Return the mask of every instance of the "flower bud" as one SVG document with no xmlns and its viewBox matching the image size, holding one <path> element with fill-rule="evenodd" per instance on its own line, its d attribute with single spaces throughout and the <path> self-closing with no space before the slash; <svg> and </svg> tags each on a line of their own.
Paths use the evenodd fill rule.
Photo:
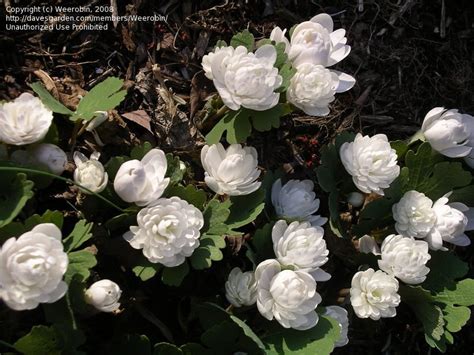
<svg viewBox="0 0 474 355">
<path fill-rule="evenodd" d="M 369 254 L 371 253 L 375 255 L 380 255 L 380 249 L 376 242 L 374 238 L 368 235 L 365 235 L 359 239 L 359 251 L 362 253 Z"/>
<path fill-rule="evenodd" d="M 348 204 L 352 205 L 352 206 L 357 208 L 362 206 L 365 200 L 365 195 L 359 192 L 352 192 L 347 195 L 347 200 Z"/>
<path fill-rule="evenodd" d="M 37 145 L 31 146 L 24 150 L 16 150 L 11 155 L 11 160 L 21 165 L 32 166 L 38 165 L 46 168 L 54 174 L 61 175 L 64 171 L 67 160 L 66 153 L 56 145 L 47 143 L 43 143 Z"/>
<path fill-rule="evenodd" d="M 430 144 L 433 149 L 446 156 L 452 158 L 461 157 L 465 157 L 470 154 L 472 149 L 469 143 L 471 133 L 468 126 L 467 121 L 474 119 L 472 116 L 459 113 L 456 109 L 447 110 L 442 107 L 436 107 L 429 111 L 425 117 L 421 129 L 426 139 Z"/>
<path fill-rule="evenodd" d="M 108 119 L 108 113 L 105 111 L 97 111 L 96 114 L 97 114 L 87 125 L 85 129 L 89 132 L 93 131 L 95 129 Z"/>
<path fill-rule="evenodd" d="M 114 182 L 114 189 L 121 199 L 130 203 L 135 203 L 139 206 L 145 206 L 160 198 L 169 183 L 170 179 L 165 177 L 167 169 L 167 162 L 166 157 L 163 151 L 158 149 L 152 149 L 143 157 L 141 161 L 137 160 L 131 160 L 126 162 L 121 165 L 116 175 Z"/>
<path fill-rule="evenodd" d="M 104 312 L 113 312 L 119 309 L 120 305 L 119 301 L 122 292 L 119 286 L 114 282 L 107 279 L 103 279 L 93 284 L 86 290 L 85 295 L 85 301 L 89 304 L 93 306 L 98 310 Z"/>
<path fill-rule="evenodd" d="M 256 301 L 257 295 L 257 288 L 255 279 L 254 272 L 250 271 L 246 272 L 242 272 L 238 267 L 234 267 L 231 271 L 225 284 L 226 293 L 226 297 L 229 302 L 236 307 L 247 306 L 253 305 Z"/>
<path fill-rule="evenodd" d="M 104 167 L 99 161 L 100 153 L 96 152 L 92 153 L 89 160 L 84 154 L 79 152 L 75 152 L 73 157 L 76 165 L 76 168 L 74 172 L 74 181 L 79 184 L 96 193 L 100 192 L 104 190 L 107 184 L 108 180 L 108 175 L 105 171 Z M 84 190 L 83 192 L 87 194 L 89 192 Z"/>
</svg>

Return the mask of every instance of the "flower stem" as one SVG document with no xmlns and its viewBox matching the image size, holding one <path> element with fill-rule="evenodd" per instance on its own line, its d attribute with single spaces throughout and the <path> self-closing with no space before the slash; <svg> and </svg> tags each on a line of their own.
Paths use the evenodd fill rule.
<svg viewBox="0 0 474 355">
<path fill-rule="evenodd" d="M 109 205 L 122 212 L 126 212 L 122 208 L 118 206 L 114 203 L 101 195 L 83 186 L 68 178 L 64 178 L 64 177 L 47 172 L 39 170 L 27 168 L 17 167 L 0 167 L 0 171 L 8 171 L 19 172 L 32 173 L 51 177 L 65 182 L 74 185 L 87 192 L 97 197 Z"/>
<path fill-rule="evenodd" d="M 1 340 L 0 341 L 0 345 L 2 345 L 6 347 L 11 348 L 16 350 L 15 346 L 14 346 L 11 344 L 5 341 Z"/>
</svg>

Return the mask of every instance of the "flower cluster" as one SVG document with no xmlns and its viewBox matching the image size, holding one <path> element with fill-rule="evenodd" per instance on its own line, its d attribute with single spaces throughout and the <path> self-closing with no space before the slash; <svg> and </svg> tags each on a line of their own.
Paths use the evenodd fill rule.
<svg viewBox="0 0 474 355">
<path fill-rule="evenodd" d="M 467 314 L 474 300 L 470 293 L 473 280 L 462 279 L 468 268 L 452 249 L 471 244 L 467 231 L 474 229 L 474 184 L 469 167 L 474 167 L 474 117 L 438 106 L 427 113 L 420 132 L 405 141 L 390 142 L 385 134 L 364 135 L 345 132 L 323 147 L 310 143 L 316 169 L 309 171 L 295 165 L 284 174 L 268 159 L 260 154 L 269 150 L 262 137 L 245 142 L 253 127 L 260 132 L 279 127 L 277 119 L 296 109 L 313 116 L 327 116 L 336 94 L 353 88 L 354 77 L 328 68 L 342 61 L 350 52 L 344 29 L 335 29 L 332 17 L 322 13 L 287 30 L 275 27 L 269 37 L 256 42 L 249 30 L 233 36 L 230 47 L 221 43 L 201 60 L 205 76 L 214 83 L 220 97 L 212 96 L 202 111 L 214 126 L 202 142 L 200 131 L 195 146 L 203 147 L 200 152 L 185 149 L 186 165 L 177 152 L 166 152 L 149 142 L 133 148 L 128 155 L 114 156 L 95 130 L 112 115 L 113 101 L 118 105 L 127 92 L 118 89 L 124 82 L 110 77 L 87 99 L 85 95 L 74 112 L 33 84 L 41 100 L 26 92 L 11 102 L 0 104 L 0 174 L 6 186 L 0 186 L 0 300 L 12 310 L 28 310 L 63 299 L 55 306 L 44 306 L 50 326 L 38 326 L 13 346 L 18 351 L 32 339 L 40 345 L 45 341 L 54 353 L 77 353 L 83 337 L 79 326 L 99 312 L 128 321 L 132 309 L 158 327 L 165 339 L 174 338 L 161 317 L 185 329 L 190 321 L 204 332 L 200 343 L 186 344 L 173 350 L 174 344 L 160 343 L 153 347 L 159 352 L 209 351 L 217 353 L 257 353 L 283 343 L 298 330 L 298 342 L 310 344 L 324 327 L 326 348 L 348 344 L 350 312 L 331 303 L 351 304 L 356 317 L 377 320 L 396 316 L 401 301 L 416 311 L 430 344 L 442 349 L 442 342 L 451 340 L 453 312 Z M 63 138 L 58 139 L 51 109 L 72 121 L 69 151 Z M 276 333 L 271 326 L 262 340 L 252 328 L 260 329 L 274 319 L 281 326 Z M 172 91 L 157 88 L 172 112 Z M 63 201 L 58 211 L 43 208 L 43 201 Z M 136 338 L 119 335 L 128 347 Z M 427 317 L 416 309 L 437 310 Z M 350 290 L 345 272 L 352 270 Z M 171 306 L 156 318 L 162 305 Z M 429 330 L 436 328 L 438 334 L 435 340 Z M 216 348 L 213 343 L 226 344 L 226 349 Z M 161 146 L 167 151 L 171 139 Z M 140 344 L 150 341 L 140 336 Z M 39 205 L 44 214 L 35 213 Z M 192 340 L 199 339 L 193 329 Z"/>
<path fill-rule="evenodd" d="M 282 43 L 284 48 L 283 54 L 288 58 L 288 64 L 296 70 L 291 78 L 286 93 L 286 100 L 309 115 L 316 116 L 325 116 L 329 114 L 329 104 L 334 101 L 336 93 L 341 93 L 349 90 L 355 85 L 355 79 L 347 74 L 326 68 L 343 60 L 350 52 L 344 29 L 335 30 L 332 18 L 327 14 L 320 14 L 307 21 L 300 23 L 294 28 L 290 40 L 286 36 L 287 30 L 276 27 L 272 30 L 269 40 L 276 44 Z M 263 44 L 253 53 L 243 46 L 239 46 L 235 48 L 231 46 L 217 47 L 214 51 L 203 57 L 202 64 L 206 77 L 212 80 L 224 104 L 232 110 L 237 110 L 242 107 L 258 111 L 264 111 L 272 108 L 277 105 L 280 99 L 280 93 L 275 91 L 283 84 L 283 78 L 275 66 L 278 54 L 277 47 L 271 44 Z"/>
<path fill-rule="evenodd" d="M 336 64 L 349 55 L 351 47 L 346 44 L 345 29 L 334 30 L 333 19 L 327 14 L 319 14 L 310 20 L 298 24 L 293 30 L 290 41 L 285 38 L 286 29 L 282 31 L 278 26 L 272 33 L 270 39 L 285 44 L 285 49 L 292 65 L 296 70 L 286 94 L 287 100 L 307 114 L 313 116 L 327 116 L 330 111 L 328 106 L 335 98 L 335 94 L 347 91 L 354 86 L 355 80 L 352 76 L 326 68 Z"/>
<path fill-rule="evenodd" d="M 317 281 L 327 281 L 331 276 L 320 268 L 328 261 L 328 252 L 323 236 L 325 231 L 319 226 L 312 226 L 307 222 L 299 222 L 295 221 L 288 225 L 284 220 L 278 220 L 272 228 L 273 247 L 276 259 L 269 259 L 262 262 L 255 268 L 255 273 L 251 272 L 242 273 L 239 268 L 234 268 L 229 275 L 226 285 L 226 297 L 234 306 L 251 305 L 256 302 L 259 312 L 269 320 L 276 319 L 283 327 L 304 330 L 314 327 L 318 322 L 319 317 L 315 310 L 322 300 L 317 290 Z M 346 331 L 341 337 L 341 345 L 347 342 L 347 313 L 345 317 L 333 317 L 341 323 L 341 329 L 345 327 Z"/>
<path fill-rule="evenodd" d="M 450 192 L 434 202 L 424 194 L 416 191 L 408 191 L 403 196 L 398 203 L 393 205 L 393 217 L 396 222 L 395 225 L 397 232 L 405 236 L 423 239 L 429 244 L 430 249 L 437 250 L 448 250 L 443 246 L 443 242 L 461 246 L 466 246 L 470 244 L 470 239 L 464 232 L 474 229 L 473 222 L 472 210 L 465 205 L 458 202 L 448 204 Z"/>
<path fill-rule="evenodd" d="M 359 241 L 359 248 L 361 252 L 379 255 L 378 265 L 381 270 L 375 271 L 371 268 L 365 271 L 359 271 L 353 277 L 350 291 L 351 297 L 351 303 L 357 316 L 361 318 L 370 318 L 376 320 L 387 317 L 394 317 L 396 313 L 396 308 L 399 304 L 401 299 L 397 292 L 399 287 L 398 279 L 407 284 L 419 284 L 423 282 L 430 270 L 425 264 L 432 258 L 428 252 L 428 242 L 416 240 L 412 237 L 407 237 L 392 234 L 384 238 L 380 249 L 372 236 L 364 235 Z"/>
</svg>

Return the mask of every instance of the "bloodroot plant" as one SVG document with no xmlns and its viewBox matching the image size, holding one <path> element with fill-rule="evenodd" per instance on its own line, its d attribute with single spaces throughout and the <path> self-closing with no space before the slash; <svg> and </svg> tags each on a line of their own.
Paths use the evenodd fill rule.
<svg viewBox="0 0 474 355">
<path fill-rule="evenodd" d="M 345 133 L 336 138 L 336 142 L 325 147 L 322 153 L 322 164 L 317 170 L 319 184 L 329 195 L 331 229 L 340 237 L 358 240 L 359 253 L 372 255 L 359 266 L 360 270 L 353 276 L 350 292 L 350 301 L 356 316 L 375 320 L 388 317 L 396 317 L 398 304 L 407 303 L 423 328 L 425 339 L 428 345 L 443 352 L 454 342 L 453 333 L 460 331 L 470 318 L 469 306 L 474 304 L 474 279 L 465 278 L 469 266 L 455 255 L 456 247 L 467 247 L 472 243 L 466 232 L 474 228 L 474 198 L 474 181 L 470 168 L 471 142 L 474 136 L 474 117 L 444 108 L 435 108 L 426 115 L 421 131 L 406 141 L 389 141 L 385 135 L 379 134 L 372 137 Z M 349 211 L 352 215 L 350 222 L 342 220 L 340 215 Z"/>
</svg>

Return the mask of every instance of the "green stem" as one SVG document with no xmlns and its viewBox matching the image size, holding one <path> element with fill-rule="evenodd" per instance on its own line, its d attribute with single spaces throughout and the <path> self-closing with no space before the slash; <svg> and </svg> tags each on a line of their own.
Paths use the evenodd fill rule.
<svg viewBox="0 0 474 355">
<path fill-rule="evenodd" d="M 15 346 L 14 346 L 11 344 L 5 341 L 1 340 L 0 341 L 0 345 L 2 345 L 6 347 L 11 348 L 16 350 Z"/>
<path fill-rule="evenodd" d="M 44 171 L 34 169 L 18 167 L 0 167 L 0 171 L 8 171 L 19 172 L 32 173 L 51 177 L 65 182 L 74 185 L 87 192 L 97 197 L 103 201 L 121 212 L 126 212 L 122 208 L 118 206 L 114 203 L 101 195 L 81 185 L 70 179 Z"/>
<path fill-rule="evenodd" d="M 420 130 L 413 135 L 413 136 L 408 139 L 408 146 L 412 145 L 412 144 L 417 142 L 419 140 L 423 142 L 426 140 L 422 131 Z"/>
</svg>

